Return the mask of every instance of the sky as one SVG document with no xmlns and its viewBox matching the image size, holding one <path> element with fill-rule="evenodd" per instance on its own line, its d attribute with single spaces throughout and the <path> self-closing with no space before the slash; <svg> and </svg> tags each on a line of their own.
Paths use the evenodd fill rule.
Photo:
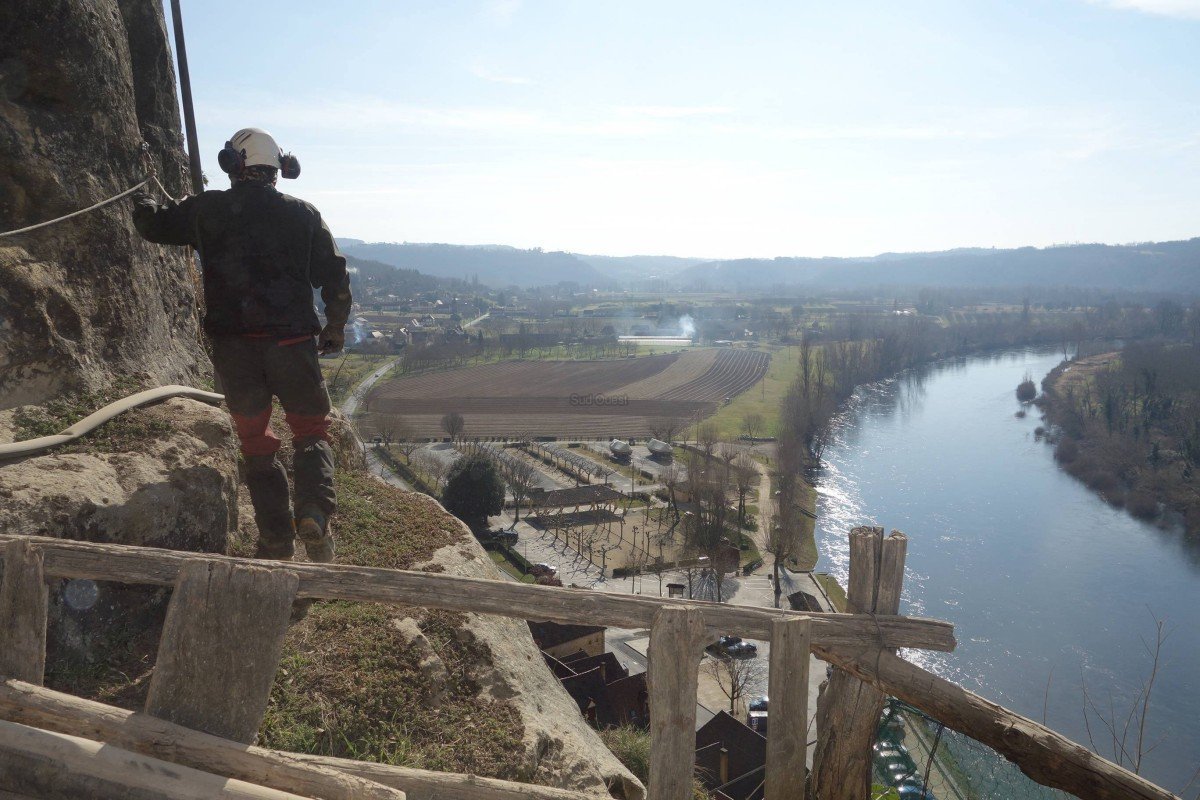
<svg viewBox="0 0 1200 800">
<path fill-rule="evenodd" d="M 202 159 L 212 186 L 225 186 L 215 155 L 234 130 L 264 127 L 301 160 L 302 176 L 279 187 L 316 205 L 336 235 L 374 241 L 492 244 L 609 255 L 657 254 L 713 258 L 864 255 L 954 248 L 1175 240 L 1200 236 L 1200 0 L 1032 0 L 916 2 L 772 2 L 512 0 L 397 2 L 286 0 L 183 0 L 183 12 Z"/>
</svg>

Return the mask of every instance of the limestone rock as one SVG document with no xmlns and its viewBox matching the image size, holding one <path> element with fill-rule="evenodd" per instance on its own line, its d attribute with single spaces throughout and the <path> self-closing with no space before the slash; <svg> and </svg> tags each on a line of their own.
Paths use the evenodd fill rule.
<svg viewBox="0 0 1200 800">
<path fill-rule="evenodd" d="M 150 0 L 5 0 L 0 36 L 0 232 L 68 214 L 126 190 L 144 177 L 139 148 L 146 141 L 162 182 L 175 197 L 184 193 L 182 148 L 174 79 L 161 4 Z M 0 241 L 0 409 L 40 402 L 74 388 L 100 389 L 122 373 L 145 373 L 156 383 L 193 383 L 210 369 L 198 339 L 190 256 L 183 248 L 165 248 L 143 242 L 132 227 L 128 199 L 71 220 Z"/>
<path fill-rule="evenodd" d="M 122 448 L 122 452 L 53 452 L 44 455 L 0 463 L 0 531 L 7 534 L 23 534 L 224 553 L 237 523 L 237 453 L 225 410 L 178 397 L 155 406 L 135 411 L 169 432 Z M 161 612 L 161 590 L 103 583 L 59 581 L 51 597 L 50 650 L 61 657 L 89 661 L 104 658 L 104 635 L 114 621 L 127 628 L 132 620 L 150 625 Z M 0 424 L 0 436 L 11 441 L 11 430 Z"/>
</svg>

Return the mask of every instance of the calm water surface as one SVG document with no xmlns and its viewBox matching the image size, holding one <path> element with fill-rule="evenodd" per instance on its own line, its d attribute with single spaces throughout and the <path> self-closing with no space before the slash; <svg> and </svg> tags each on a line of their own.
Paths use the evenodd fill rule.
<svg viewBox="0 0 1200 800">
<path fill-rule="evenodd" d="M 909 539 L 904 613 L 947 619 L 955 624 L 959 647 L 953 654 L 909 653 L 911 659 L 984 696 L 1049 725 L 1086 746 L 1081 685 L 1106 708 L 1111 693 L 1118 709 L 1127 709 L 1149 672 L 1151 661 L 1142 641 L 1154 641 L 1154 615 L 1165 620 L 1169 633 L 1150 710 L 1147 743 L 1163 739 L 1144 762 L 1142 774 L 1179 792 L 1200 766 L 1200 550 L 1176 531 L 1163 531 L 1112 508 L 1056 466 L 1049 446 L 1034 439 L 1034 429 L 1042 422 L 1036 410 L 1018 420 L 1014 389 L 1028 370 L 1037 382 L 1061 360 L 1061 353 L 1030 350 L 944 362 L 859 391 L 835 425 L 835 438 L 826 452 L 820 483 L 818 537 L 823 567 L 845 582 L 848 556 L 847 530 L 857 524 L 876 524 L 903 531 Z M 1094 721 L 1091 728 L 1103 755 L 1113 757 L 1105 748 Z"/>
</svg>

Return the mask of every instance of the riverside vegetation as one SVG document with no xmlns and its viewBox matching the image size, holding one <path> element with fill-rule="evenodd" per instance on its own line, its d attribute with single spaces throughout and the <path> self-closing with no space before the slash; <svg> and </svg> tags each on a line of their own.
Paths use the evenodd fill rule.
<svg viewBox="0 0 1200 800">
<path fill-rule="evenodd" d="M 1055 457 L 1065 470 L 1087 484 L 1109 502 L 1144 520 L 1179 521 L 1191 537 L 1200 534 L 1200 375 L 1200 350 L 1195 343 L 1158 340 L 1131 343 L 1118 353 L 1108 353 L 1063 363 L 1044 380 L 1043 406 L 1055 446 Z"/>
</svg>

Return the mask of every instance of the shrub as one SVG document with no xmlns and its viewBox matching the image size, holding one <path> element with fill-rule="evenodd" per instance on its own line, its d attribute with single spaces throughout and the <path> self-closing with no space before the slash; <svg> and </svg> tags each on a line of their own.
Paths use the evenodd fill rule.
<svg viewBox="0 0 1200 800">
<path fill-rule="evenodd" d="M 1019 401 L 1023 403 L 1030 402 L 1036 397 L 1037 393 L 1036 385 L 1031 378 L 1027 375 L 1025 379 L 1016 387 L 1016 396 Z"/>
<path fill-rule="evenodd" d="M 442 498 L 443 504 L 448 511 L 469 524 L 485 524 L 488 516 L 501 513 L 504 500 L 504 485 L 494 461 L 484 453 L 476 452 L 461 458 L 450 468 Z"/>
<path fill-rule="evenodd" d="M 1116 476 L 1107 470 L 1102 468 L 1091 471 L 1084 476 L 1084 480 L 1091 489 L 1107 494 L 1112 492 L 1119 487 L 1119 482 Z"/>
<path fill-rule="evenodd" d="M 1151 520 L 1157 517 L 1159 513 L 1159 503 L 1152 493 L 1142 488 L 1137 488 L 1129 494 L 1126 502 L 1126 506 L 1130 513 L 1140 519 Z"/>
<path fill-rule="evenodd" d="M 1064 437 L 1059 440 L 1055 450 L 1055 458 L 1060 462 L 1064 464 L 1069 464 L 1077 460 L 1079 456 L 1079 448 L 1077 443 L 1073 438 Z"/>
</svg>

